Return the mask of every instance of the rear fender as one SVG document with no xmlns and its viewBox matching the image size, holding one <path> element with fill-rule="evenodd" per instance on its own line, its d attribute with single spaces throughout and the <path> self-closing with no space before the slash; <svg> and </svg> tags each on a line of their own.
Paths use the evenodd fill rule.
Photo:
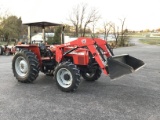
<svg viewBox="0 0 160 120">
<path fill-rule="evenodd" d="M 16 45 L 16 51 L 18 51 L 22 49 L 26 49 L 32 51 L 37 57 L 37 58 L 39 61 L 40 67 L 42 64 L 42 62 L 39 48 L 37 45 Z"/>
</svg>

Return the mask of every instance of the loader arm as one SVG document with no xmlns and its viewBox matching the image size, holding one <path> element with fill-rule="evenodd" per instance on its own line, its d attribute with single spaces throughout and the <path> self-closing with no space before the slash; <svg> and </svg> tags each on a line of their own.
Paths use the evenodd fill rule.
<svg viewBox="0 0 160 120">
<path fill-rule="evenodd" d="M 89 38 L 78 38 L 78 39 L 71 42 L 66 43 L 61 45 L 56 48 L 56 60 L 58 63 L 61 62 L 61 61 L 63 57 L 63 49 L 64 47 L 75 46 L 73 47 L 78 48 L 87 47 L 88 49 L 91 53 L 95 59 L 97 63 L 98 63 L 100 67 L 103 71 L 104 74 L 108 75 L 108 73 L 106 69 L 106 65 L 104 63 L 104 61 L 103 61 L 101 56 L 96 47 L 100 47 L 104 52 L 107 57 L 110 57 L 110 54 L 106 46 L 106 42 L 100 39 L 96 39 L 96 40 Z"/>
<path fill-rule="evenodd" d="M 103 62 L 101 57 L 99 53 L 94 45 L 91 45 L 87 46 L 89 50 L 90 51 L 97 62 L 102 70 L 104 74 L 108 75 L 108 73 L 106 69 L 106 65 L 105 64 L 104 65 L 105 61 Z"/>
<path fill-rule="evenodd" d="M 107 56 L 105 57 L 109 57 L 114 55 L 112 50 L 108 47 L 108 45 L 107 41 L 97 38 L 94 38 L 94 40 L 95 40 L 97 45 L 103 50 L 104 54 L 105 55 Z"/>
</svg>

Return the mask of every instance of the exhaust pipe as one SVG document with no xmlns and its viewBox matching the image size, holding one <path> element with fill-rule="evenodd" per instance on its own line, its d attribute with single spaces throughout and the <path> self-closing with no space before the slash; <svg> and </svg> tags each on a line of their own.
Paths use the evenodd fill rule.
<svg viewBox="0 0 160 120">
<path fill-rule="evenodd" d="M 108 69 L 107 67 L 109 74 L 110 78 L 112 79 L 122 76 L 126 74 L 129 74 L 140 69 L 140 68 L 144 66 L 144 62 L 143 61 L 138 59 L 126 54 L 126 55 L 113 56 L 109 58 L 108 59 Z"/>
</svg>

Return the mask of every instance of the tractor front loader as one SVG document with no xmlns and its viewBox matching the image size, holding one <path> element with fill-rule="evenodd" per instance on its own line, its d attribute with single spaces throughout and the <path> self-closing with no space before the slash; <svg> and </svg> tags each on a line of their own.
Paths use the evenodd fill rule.
<svg viewBox="0 0 160 120">
<path fill-rule="evenodd" d="M 28 83 L 33 82 L 37 78 L 40 71 L 46 74 L 52 74 L 58 86 L 61 90 L 66 92 L 75 91 L 78 87 L 81 81 L 80 77 L 82 76 L 85 80 L 90 81 L 94 81 L 100 78 L 102 72 L 107 75 L 112 79 L 131 73 L 137 70 L 143 66 L 144 62 L 138 59 L 126 54 L 124 55 L 114 56 L 113 52 L 108 45 L 106 41 L 98 38 L 79 38 L 75 40 L 67 43 L 63 43 L 58 45 L 54 45 L 46 46 L 45 44 L 35 45 L 31 44 L 25 45 L 17 45 L 16 48 L 17 51 L 12 61 L 12 67 L 14 75 L 19 82 Z M 33 25 L 38 24 L 40 24 L 36 23 Z"/>
</svg>

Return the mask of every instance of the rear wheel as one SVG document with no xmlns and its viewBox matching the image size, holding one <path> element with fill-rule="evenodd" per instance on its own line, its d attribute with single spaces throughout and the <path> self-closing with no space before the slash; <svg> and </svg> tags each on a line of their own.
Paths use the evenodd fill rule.
<svg viewBox="0 0 160 120">
<path fill-rule="evenodd" d="M 96 68 L 95 68 L 91 70 L 86 70 L 81 73 L 82 77 L 87 81 L 94 81 L 99 79 L 97 78 L 100 78 L 102 72 L 100 68 L 98 67 Z"/>
<path fill-rule="evenodd" d="M 68 92 L 75 91 L 78 87 L 80 83 L 80 75 L 79 71 L 76 66 L 77 65 L 72 64 L 74 63 L 68 62 L 62 62 L 64 63 L 60 63 L 55 69 L 54 77 L 59 88 L 63 91 Z"/>
<path fill-rule="evenodd" d="M 4 47 L 0 46 L 0 55 L 3 55 L 3 48 Z"/>
<path fill-rule="evenodd" d="M 28 83 L 32 82 L 38 77 L 39 71 L 39 64 L 37 59 L 35 55 L 35 54 L 30 51 L 24 50 L 22 50 L 17 53 L 16 54 L 13 59 L 12 62 L 12 67 L 14 75 L 19 82 Z"/>
</svg>

